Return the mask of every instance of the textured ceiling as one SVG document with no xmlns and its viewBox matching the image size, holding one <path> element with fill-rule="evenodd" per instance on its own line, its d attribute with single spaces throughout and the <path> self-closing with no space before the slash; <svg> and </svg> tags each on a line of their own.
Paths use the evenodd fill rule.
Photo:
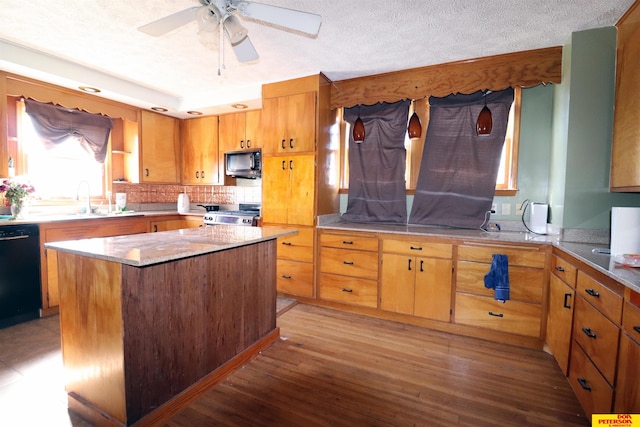
<svg viewBox="0 0 640 427">
<path fill-rule="evenodd" d="M 217 48 L 212 50 L 199 42 L 197 23 L 193 22 L 158 38 L 139 32 L 137 27 L 181 10 L 200 5 L 197 0 L 0 0 L 0 69 L 73 88 L 81 84 L 102 88 L 103 96 L 145 108 L 156 105 L 168 107 L 175 117 L 186 117 L 186 110 L 199 110 L 209 114 L 228 112 L 232 102 L 244 102 L 253 107 L 259 106 L 262 84 L 324 72 L 332 81 L 459 60 L 565 44 L 573 31 L 614 25 L 634 0 L 539 0 L 523 1 L 503 0 L 412 0 L 400 1 L 378 0 L 260 0 L 264 3 L 315 13 L 323 17 L 318 37 L 312 38 L 241 18 L 260 57 L 258 63 L 238 64 L 227 42 L 223 45 L 224 61 L 220 62 Z"/>
</svg>

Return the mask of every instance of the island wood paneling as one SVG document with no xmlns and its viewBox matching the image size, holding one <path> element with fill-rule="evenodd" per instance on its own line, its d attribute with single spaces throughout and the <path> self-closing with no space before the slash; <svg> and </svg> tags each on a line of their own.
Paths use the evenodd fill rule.
<svg viewBox="0 0 640 427">
<path fill-rule="evenodd" d="M 419 99 L 431 96 L 443 97 L 453 93 L 471 93 L 481 90 L 500 90 L 511 86 L 530 87 L 543 83 L 561 83 L 562 47 L 547 48 L 466 60 L 369 76 L 332 82 L 331 108 L 350 107 L 360 104 L 370 105 L 380 102 L 394 102 L 404 99 Z"/>
<path fill-rule="evenodd" d="M 58 254 L 61 282 L 61 300 L 60 313 L 64 366 L 71 374 L 67 389 L 71 409 L 99 425 L 131 425 L 137 422 L 144 423 L 149 413 L 154 420 L 166 413 L 179 409 L 175 396 L 186 393 L 191 400 L 207 389 L 199 385 L 199 381 L 211 382 L 216 370 L 253 347 L 269 335 L 269 343 L 277 339 L 276 316 L 276 239 L 263 242 L 140 268 L 62 252 Z M 185 398 L 178 398 L 179 404 L 184 404 Z M 242 359 L 233 366 L 240 367 Z"/>
</svg>

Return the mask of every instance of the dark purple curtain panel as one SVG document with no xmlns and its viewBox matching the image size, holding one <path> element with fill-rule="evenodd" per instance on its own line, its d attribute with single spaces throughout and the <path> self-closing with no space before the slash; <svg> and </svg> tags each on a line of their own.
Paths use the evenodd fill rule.
<svg viewBox="0 0 640 427">
<path fill-rule="evenodd" d="M 345 109 L 344 118 L 352 127 L 358 116 L 363 120 L 366 134 L 364 141 L 356 144 L 351 133 L 349 136 L 349 187 L 347 211 L 341 217 L 347 221 L 368 222 L 407 223 L 405 171 L 406 167 L 406 150 L 404 146 L 410 101 L 401 101 L 394 103 L 380 103 L 370 106 L 362 106 Z"/>
<path fill-rule="evenodd" d="M 498 170 L 508 122 L 509 113 L 514 97 L 512 87 L 504 90 L 485 94 L 481 92 L 467 95 L 459 94 L 441 98 L 430 97 L 430 119 L 427 131 L 422 161 L 410 216 L 409 223 L 416 224 L 465 228 L 480 228 L 493 201 Z M 485 104 L 486 97 L 486 103 L 492 114 L 493 126 L 491 134 L 480 136 L 476 135 L 476 121 L 481 110 Z"/>
<path fill-rule="evenodd" d="M 25 103 L 26 113 L 31 117 L 36 131 L 46 146 L 59 144 L 71 136 L 79 137 L 80 143 L 89 153 L 93 153 L 95 160 L 100 163 L 104 163 L 106 155 L 110 131 L 113 127 L 113 122 L 111 118 L 103 116 L 49 104 L 42 103 L 26 98 Z"/>
</svg>

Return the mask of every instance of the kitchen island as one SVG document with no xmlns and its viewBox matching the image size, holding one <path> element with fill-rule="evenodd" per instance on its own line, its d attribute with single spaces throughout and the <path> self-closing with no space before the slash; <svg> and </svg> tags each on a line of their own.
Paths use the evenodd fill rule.
<svg viewBox="0 0 640 427">
<path fill-rule="evenodd" d="M 69 408 L 96 426 L 155 425 L 197 397 L 231 371 L 239 367 L 279 338 L 279 332 L 276 326 L 276 238 L 296 231 L 251 227 L 217 226 L 154 233 L 47 243 L 46 248 L 57 251 L 60 282 L 60 315 L 62 348 Z"/>
</svg>

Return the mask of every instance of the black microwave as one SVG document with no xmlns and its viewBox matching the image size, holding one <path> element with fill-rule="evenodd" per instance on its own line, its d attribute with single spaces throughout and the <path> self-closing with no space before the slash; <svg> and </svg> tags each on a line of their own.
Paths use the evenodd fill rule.
<svg viewBox="0 0 640 427">
<path fill-rule="evenodd" d="M 241 178 L 248 178 L 253 179 L 261 177 L 262 163 L 261 154 L 261 150 L 253 150 L 251 151 L 247 151 L 229 152 L 225 153 L 225 174 L 232 177 Z"/>
</svg>

